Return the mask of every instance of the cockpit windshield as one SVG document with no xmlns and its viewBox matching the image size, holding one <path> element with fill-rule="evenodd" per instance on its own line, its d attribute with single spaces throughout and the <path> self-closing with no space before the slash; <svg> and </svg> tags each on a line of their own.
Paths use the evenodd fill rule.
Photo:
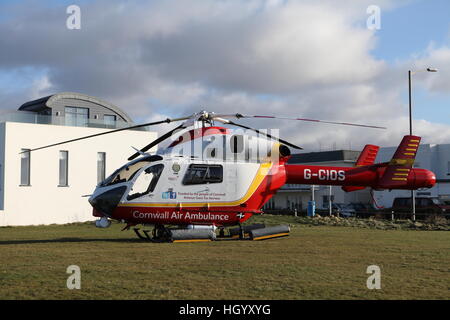
<svg viewBox="0 0 450 320">
<path fill-rule="evenodd" d="M 125 165 L 118 169 L 101 183 L 100 186 L 107 186 L 116 184 L 124 182 L 130 181 L 139 170 L 150 163 L 155 161 L 162 160 L 162 156 L 152 155 L 154 156 L 149 156 L 138 159 L 132 162 Z"/>
</svg>

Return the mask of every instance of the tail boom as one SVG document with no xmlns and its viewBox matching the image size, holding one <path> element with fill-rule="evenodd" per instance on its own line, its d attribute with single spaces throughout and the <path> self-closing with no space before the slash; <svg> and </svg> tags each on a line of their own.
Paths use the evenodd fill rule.
<svg viewBox="0 0 450 320">
<path fill-rule="evenodd" d="M 333 185 L 341 185 L 346 192 L 361 190 L 366 187 L 370 187 L 377 190 L 390 189 L 400 189 L 415 190 L 421 188 L 430 188 L 434 186 L 436 182 L 436 178 L 434 173 L 425 169 L 413 168 L 413 166 L 421 138 L 417 136 L 407 135 L 402 140 L 390 162 L 375 164 L 373 163 L 380 147 L 372 145 L 366 145 L 356 163 L 356 167 L 339 167 L 296 165 L 285 164 L 287 183 L 294 184 Z"/>
<path fill-rule="evenodd" d="M 370 187 L 376 190 L 391 189 L 398 189 L 415 190 L 421 188 L 430 188 L 434 186 L 436 182 L 435 174 L 429 170 L 416 168 L 410 170 L 406 180 L 402 180 L 402 184 L 382 184 L 383 179 L 389 166 L 389 163 L 382 163 L 369 166 L 357 167 L 339 167 L 317 166 L 297 165 L 285 164 L 287 184 L 329 185 L 335 185 L 342 186 L 345 191 L 352 191 L 361 190 L 367 187 Z"/>
</svg>

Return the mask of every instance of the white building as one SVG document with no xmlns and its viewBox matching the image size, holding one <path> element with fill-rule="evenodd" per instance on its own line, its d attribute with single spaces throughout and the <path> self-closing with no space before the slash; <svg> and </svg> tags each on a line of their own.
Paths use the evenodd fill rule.
<svg viewBox="0 0 450 320">
<path fill-rule="evenodd" d="M 74 93 L 62 93 L 30 102 L 25 104 L 16 112 L 0 115 L 0 226 L 58 224 L 96 220 L 92 215 L 92 209 L 84 195 L 91 194 L 98 182 L 126 162 L 128 157 L 135 152 L 131 147 L 143 147 L 156 138 L 156 133 L 145 131 L 129 130 L 30 152 L 20 153 L 23 151 L 75 138 L 108 131 L 112 129 L 132 125 L 131 119 L 120 109 L 96 98 Z"/>
</svg>

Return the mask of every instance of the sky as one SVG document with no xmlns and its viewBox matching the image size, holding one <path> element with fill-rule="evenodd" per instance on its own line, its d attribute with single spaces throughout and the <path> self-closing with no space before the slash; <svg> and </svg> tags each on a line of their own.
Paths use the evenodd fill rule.
<svg viewBox="0 0 450 320">
<path fill-rule="evenodd" d="M 27 101 L 62 91 L 79 92 L 101 98 L 122 108 L 138 123 L 185 115 L 202 110 L 219 112 L 286 116 L 350 122 L 388 127 L 384 130 L 282 120 L 240 120 L 243 124 L 261 128 L 278 128 L 282 138 L 304 147 L 306 151 L 337 149 L 360 149 L 367 143 L 388 146 L 396 145 L 408 131 L 408 70 L 419 71 L 412 76 L 413 133 L 422 136 L 424 143 L 450 143 L 450 2 L 443 0 L 344 0 L 338 1 L 290 0 L 191 0 L 117 1 L 111 0 L 89 1 L 17 1 L 1 0 L 0 5 L 0 110 L 15 109 Z M 69 5 L 78 5 L 80 12 L 80 29 L 69 29 L 66 21 L 74 17 L 66 11 Z M 428 67 L 437 68 L 437 73 L 421 72 Z M 156 129 L 162 133 L 171 127 Z"/>
</svg>

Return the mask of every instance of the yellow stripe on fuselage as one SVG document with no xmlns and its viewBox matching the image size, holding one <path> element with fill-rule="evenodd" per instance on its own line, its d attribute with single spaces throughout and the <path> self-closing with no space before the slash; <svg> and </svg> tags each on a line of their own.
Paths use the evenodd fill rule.
<svg viewBox="0 0 450 320">
<path fill-rule="evenodd" d="M 244 196 L 240 199 L 235 201 L 221 202 L 210 202 L 209 205 L 211 207 L 226 206 L 236 206 L 247 201 L 254 193 L 261 184 L 268 173 L 272 165 L 273 164 L 269 162 L 261 164 L 249 188 Z M 120 207 L 170 207 L 170 208 L 179 206 L 179 203 L 124 203 L 117 205 Z M 205 202 L 197 203 L 182 202 L 183 207 L 201 207 L 205 205 Z"/>
</svg>

